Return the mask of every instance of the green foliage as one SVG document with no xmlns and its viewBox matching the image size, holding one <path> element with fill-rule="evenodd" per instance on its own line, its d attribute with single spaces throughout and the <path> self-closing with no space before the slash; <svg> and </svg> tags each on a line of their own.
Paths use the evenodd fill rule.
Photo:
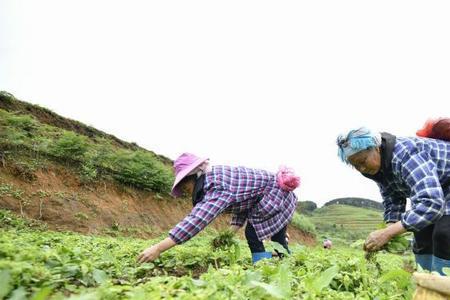
<svg viewBox="0 0 450 300">
<path fill-rule="evenodd" d="M 78 135 L 73 132 L 69 131 L 64 131 L 60 138 L 51 146 L 50 151 L 54 156 L 64 159 L 67 159 L 71 161 L 76 160 L 82 160 L 84 156 L 88 149 L 88 144 L 87 139 L 83 136 Z"/>
<path fill-rule="evenodd" d="M 15 187 L 11 184 L 4 183 L 0 185 L 0 197 L 4 195 L 12 195 L 15 191 Z"/>
<path fill-rule="evenodd" d="M 140 151 L 131 152 L 129 151 L 121 151 L 114 157 L 115 163 L 113 168 L 115 171 L 113 177 L 123 183 L 139 187 L 145 190 L 152 190 L 158 192 L 169 192 L 169 189 L 173 180 L 173 177 L 167 168 L 151 154 Z"/>
<path fill-rule="evenodd" d="M 34 159 L 29 162 L 25 160 L 24 155 L 20 156 L 20 151 L 35 158 L 47 157 L 51 159 L 57 158 L 59 162 L 68 162 L 71 167 L 77 168 L 82 182 L 90 183 L 100 178 L 113 178 L 124 184 L 151 191 L 165 193 L 169 193 L 173 178 L 172 170 L 162 163 L 161 159 L 152 153 L 141 150 L 129 150 L 112 146 L 111 141 L 105 138 L 94 138 L 90 139 L 76 133 L 40 123 L 32 117 L 27 115 L 16 115 L 0 109 L 0 148 L 12 149 L 11 154 L 5 153 L 17 167 L 18 172 L 28 179 L 33 179 L 33 174 L 36 170 L 37 166 Z"/>
<path fill-rule="evenodd" d="M 5 91 L 0 91 L 0 101 L 3 101 L 7 103 L 12 103 L 15 99 L 13 95 L 12 94 Z"/>
<path fill-rule="evenodd" d="M 325 288 L 329 286 L 334 277 L 339 273 L 339 269 L 338 266 L 334 265 L 325 270 L 324 272 L 312 280 L 308 281 L 307 282 L 308 287 L 312 290 L 317 293 L 319 293 Z"/>
<path fill-rule="evenodd" d="M 392 238 L 386 246 L 386 250 L 391 253 L 403 253 L 408 250 L 410 249 L 410 243 L 403 234 Z"/>
<path fill-rule="evenodd" d="M 11 276 L 9 270 L 5 269 L 0 271 L 0 299 L 3 299 L 8 295 L 12 288 L 11 281 Z"/>
<path fill-rule="evenodd" d="M 310 214 L 315 210 L 317 209 L 317 205 L 315 202 L 311 201 L 299 201 L 297 204 L 297 211 L 302 214 Z"/>
<path fill-rule="evenodd" d="M 23 216 L 23 207 L 29 205 L 30 203 L 30 199 L 25 196 L 25 192 L 19 188 L 15 188 L 13 185 L 9 184 L 1 184 L 0 187 L 0 198 L 3 196 L 9 196 L 15 199 L 19 202 L 21 213 Z"/>
<path fill-rule="evenodd" d="M 86 183 L 95 181 L 97 179 L 98 173 L 97 167 L 90 162 L 88 162 L 81 165 L 80 176 L 82 181 Z"/>
<path fill-rule="evenodd" d="M 221 231 L 211 242 L 211 245 L 213 249 L 227 249 L 237 243 L 237 242 L 234 237 L 236 235 L 230 230 L 223 230 L 225 231 Z"/>
<path fill-rule="evenodd" d="M 211 246 L 214 252 L 213 256 L 217 259 L 215 254 L 217 254 L 216 250 L 223 250 L 228 252 L 229 260 L 232 265 L 237 262 L 240 256 L 240 252 L 239 241 L 235 237 L 235 233 L 230 230 L 224 230 L 219 233 L 216 237 L 211 240 Z"/>
<path fill-rule="evenodd" d="M 392 282 L 396 282 L 398 287 L 401 289 L 407 289 L 410 284 L 410 273 L 409 273 L 404 270 L 400 269 L 395 269 L 397 270 L 392 270 L 386 273 L 380 277 L 380 283 Z"/>
<path fill-rule="evenodd" d="M 303 215 L 296 212 L 295 212 L 291 222 L 292 225 L 297 228 L 303 231 L 314 234 L 316 233 L 316 229 L 315 226 L 308 217 Z"/>
<path fill-rule="evenodd" d="M 310 219 L 316 227 L 317 231 L 323 233 L 323 237 L 330 238 L 335 242 L 339 240 L 348 245 L 357 240 L 366 238 L 369 233 L 377 229 L 378 224 L 383 221 L 382 213 L 373 209 L 369 209 L 346 205 L 336 205 L 324 206 L 314 211 Z"/>
<path fill-rule="evenodd" d="M 347 205 L 364 208 L 369 208 L 374 209 L 379 211 L 383 211 L 383 207 L 382 203 L 372 200 L 364 198 L 348 197 L 344 198 L 340 198 L 329 201 L 328 202 L 324 204 L 324 206 L 335 205 Z"/>
<path fill-rule="evenodd" d="M 393 237 L 382 249 L 387 251 L 391 253 L 396 253 L 401 254 L 405 252 L 410 249 L 410 242 L 407 238 L 407 236 L 411 236 L 411 233 L 406 233 L 404 234 L 398 235 Z M 384 223 L 380 223 L 378 226 L 379 229 L 383 229 L 387 227 L 388 226 Z"/>
<path fill-rule="evenodd" d="M 19 129 L 27 132 L 31 132 L 37 128 L 37 123 L 31 116 L 27 115 L 18 115 L 10 114 L 6 120 L 7 124 L 10 126 L 15 127 Z"/>
<path fill-rule="evenodd" d="M 245 241 L 236 242 L 242 253 L 236 264 L 229 258 L 234 246 L 211 250 L 211 237 L 205 232 L 187 243 L 169 250 L 152 263 L 136 264 L 136 257 L 143 249 L 156 242 L 137 239 L 85 236 L 79 234 L 32 230 L 28 227 L 19 225 L 0 229 L 0 298 L 19 296 L 29 299 L 47 299 L 51 300 L 72 299 L 257 299 L 410 299 L 412 290 L 411 275 L 402 269 L 403 260 L 401 256 L 379 253 L 377 257 L 378 266 L 365 260 L 363 251 L 349 248 L 334 247 L 332 251 L 291 245 L 292 254 L 284 259 L 263 260 L 252 266 Z M 20 224 L 19 220 L 8 213 L 0 210 L 0 223 L 3 215 L 12 219 L 9 224 Z"/>
<path fill-rule="evenodd" d="M 0 208 L 0 231 L 3 227 L 4 230 L 13 228 L 19 230 L 27 230 L 31 228 L 36 231 L 37 230 L 42 230 L 46 229 L 46 225 L 37 221 L 20 218 L 16 217 L 12 212 L 5 210 L 1 210 Z"/>
</svg>

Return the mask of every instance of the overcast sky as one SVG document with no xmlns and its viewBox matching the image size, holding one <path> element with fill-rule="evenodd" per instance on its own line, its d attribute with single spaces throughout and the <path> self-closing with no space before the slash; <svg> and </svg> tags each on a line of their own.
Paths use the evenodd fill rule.
<svg viewBox="0 0 450 300">
<path fill-rule="evenodd" d="M 243 165 L 276 171 L 281 164 L 292 166 L 303 179 L 298 193 L 300 200 L 312 200 L 320 204 L 337 197 L 358 196 L 381 201 L 376 185 L 339 161 L 335 144 L 336 135 L 355 127 L 366 126 L 376 131 L 388 131 L 397 135 L 413 135 L 428 117 L 450 116 L 450 3 L 446 1 L 192 1 L 45 1 L 0 0 L 0 90 L 6 90 L 20 99 L 46 107 L 66 117 L 72 118 L 174 159 L 181 153 L 187 151 L 209 157 L 213 164 Z"/>
</svg>

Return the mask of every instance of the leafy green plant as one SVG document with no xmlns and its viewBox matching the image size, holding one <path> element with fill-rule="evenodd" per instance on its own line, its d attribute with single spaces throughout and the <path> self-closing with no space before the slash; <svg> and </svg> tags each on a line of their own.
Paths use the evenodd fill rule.
<svg viewBox="0 0 450 300">
<path fill-rule="evenodd" d="M 411 235 L 410 233 L 406 233 L 404 234 L 398 235 L 393 237 L 382 249 L 387 251 L 391 253 L 399 253 L 399 254 L 403 253 L 409 249 L 410 247 L 410 242 L 406 237 Z M 378 226 L 379 229 L 383 229 L 387 227 L 388 226 L 384 223 L 380 223 Z"/>
<path fill-rule="evenodd" d="M 31 132 L 37 128 L 37 122 L 31 116 L 27 115 L 18 115 L 10 114 L 6 119 L 8 125 L 12 126 L 25 131 L 30 132 Z"/>
<path fill-rule="evenodd" d="M 76 134 L 70 131 L 65 131 L 61 136 L 50 149 L 51 154 L 57 157 L 65 159 L 74 160 L 81 160 L 88 149 L 88 144 L 86 138 L 82 136 Z"/>
<path fill-rule="evenodd" d="M 211 240 L 211 244 L 213 251 L 219 250 L 223 250 L 227 251 L 229 255 L 229 259 L 232 264 L 236 263 L 240 256 L 240 248 L 239 243 L 235 237 L 235 233 L 230 230 L 224 230 L 219 233 L 215 238 Z M 217 268 L 217 257 L 215 257 L 215 263 Z"/>
<path fill-rule="evenodd" d="M 376 257 L 380 264 L 379 269 L 366 262 L 362 250 L 349 248 L 333 248 L 333 252 L 318 248 L 310 248 L 291 245 L 292 254 L 282 259 L 264 260 L 255 265 L 251 264 L 249 252 L 245 242 L 236 240 L 242 254 L 235 265 L 229 255 L 234 251 L 234 243 L 229 243 L 229 236 L 223 235 L 226 247 L 219 247 L 211 251 L 212 232 L 204 232 L 184 245 L 176 247 L 164 253 L 156 261 L 140 265 L 136 264 L 136 257 L 144 249 L 158 240 L 151 241 L 121 237 L 86 236 L 69 232 L 37 231 L 27 226 L 20 225 L 22 219 L 0 209 L 0 224 L 9 219 L 9 226 L 0 226 L 0 289 L 3 299 L 18 296 L 25 298 L 48 299 L 52 300 L 71 299 L 251 299 L 410 299 L 412 290 L 411 275 L 400 268 L 404 257 L 381 253 Z"/>
<path fill-rule="evenodd" d="M 4 195 L 11 195 L 14 191 L 14 185 L 5 183 L 0 185 L 0 197 Z"/>
<path fill-rule="evenodd" d="M 158 192 L 168 192 L 172 181 L 173 181 L 173 176 L 166 167 L 151 154 L 140 151 L 131 152 L 126 151 L 118 153 L 115 157 L 114 172 L 114 178 L 123 183 L 139 187 L 145 190 L 152 190 Z"/>
<path fill-rule="evenodd" d="M 80 170 L 81 180 L 85 183 L 87 183 L 92 182 L 97 179 L 98 175 L 98 171 L 96 166 L 89 162 L 85 163 L 84 162 L 81 166 L 81 172 Z"/>
<path fill-rule="evenodd" d="M 216 249 L 227 249 L 231 247 L 238 242 L 235 239 L 235 233 L 230 230 L 222 230 L 216 237 L 212 239 L 211 244 L 213 250 Z"/>
<path fill-rule="evenodd" d="M 333 279 L 339 272 L 339 267 L 335 265 L 330 267 L 317 276 L 311 277 L 308 278 L 311 279 L 306 282 L 306 283 L 308 287 L 316 293 L 319 294 L 324 288 L 328 287 Z"/>
</svg>

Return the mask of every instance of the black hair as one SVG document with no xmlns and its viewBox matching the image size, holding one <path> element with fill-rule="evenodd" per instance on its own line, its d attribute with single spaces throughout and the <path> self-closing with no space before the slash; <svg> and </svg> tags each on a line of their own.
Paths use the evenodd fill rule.
<svg viewBox="0 0 450 300">
<path fill-rule="evenodd" d="M 195 174 L 191 175 L 185 177 L 180 181 L 178 185 L 180 186 L 192 180 L 193 181 L 195 182 L 196 178 L 197 180 L 197 175 Z"/>
</svg>

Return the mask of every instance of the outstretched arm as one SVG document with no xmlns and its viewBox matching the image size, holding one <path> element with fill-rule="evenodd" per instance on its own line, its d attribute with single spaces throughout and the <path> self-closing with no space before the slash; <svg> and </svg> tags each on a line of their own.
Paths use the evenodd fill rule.
<svg viewBox="0 0 450 300">
<path fill-rule="evenodd" d="M 150 247 L 149 247 L 141 253 L 138 257 L 138 263 L 150 262 L 158 258 L 161 253 L 175 246 L 177 244 L 169 237 L 162 241 L 157 244 Z"/>
<path fill-rule="evenodd" d="M 182 244 L 190 239 L 202 230 L 224 210 L 226 209 L 229 204 L 228 199 L 228 194 L 225 192 L 217 191 L 210 194 L 206 195 L 204 200 L 199 203 L 192 209 L 191 213 L 187 216 L 169 232 L 169 237 L 159 243 L 148 248 L 141 253 L 138 258 L 139 263 L 152 261 L 159 257 L 161 253 L 171 248 L 177 244 Z"/>
</svg>

